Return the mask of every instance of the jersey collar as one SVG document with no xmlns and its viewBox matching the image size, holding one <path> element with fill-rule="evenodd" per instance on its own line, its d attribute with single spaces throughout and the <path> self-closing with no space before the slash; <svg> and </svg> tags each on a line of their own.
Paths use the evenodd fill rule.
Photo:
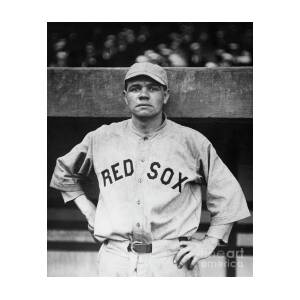
<svg viewBox="0 0 300 300">
<path fill-rule="evenodd" d="M 149 134 L 145 134 L 140 132 L 134 125 L 131 118 L 130 120 L 129 118 L 129 127 L 132 132 L 141 137 L 144 138 L 146 137 L 150 139 L 157 135 L 161 133 L 166 126 L 167 124 L 168 118 L 167 120 L 167 115 L 163 112 L 162 118 L 163 116 L 163 121 L 161 125 L 153 132 Z"/>
</svg>

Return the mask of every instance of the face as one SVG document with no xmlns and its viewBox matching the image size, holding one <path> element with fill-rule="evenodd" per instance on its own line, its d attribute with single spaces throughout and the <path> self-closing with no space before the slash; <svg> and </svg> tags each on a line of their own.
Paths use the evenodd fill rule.
<svg viewBox="0 0 300 300">
<path fill-rule="evenodd" d="M 127 81 L 127 89 L 123 92 L 125 101 L 129 109 L 133 115 L 138 118 L 154 118 L 162 113 L 163 105 L 167 103 L 169 96 L 169 91 L 157 82 L 151 78 L 146 76 L 138 76 L 131 79 Z"/>
</svg>

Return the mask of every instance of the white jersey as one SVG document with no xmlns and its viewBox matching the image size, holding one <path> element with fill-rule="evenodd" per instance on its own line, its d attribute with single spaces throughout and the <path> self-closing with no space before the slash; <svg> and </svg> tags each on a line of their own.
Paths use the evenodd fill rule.
<svg viewBox="0 0 300 300">
<path fill-rule="evenodd" d="M 147 242 L 164 239 L 172 239 L 184 236 L 192 236 L 196 231 L 200 223 L 203 193 L 206 192 L 207 207 L 211 214 L 211 225 L 228 224 L 247 217 L 250 215 L 243 192 L 237 181 L 229 170 L 221 160 L 210 142 L 199 132 L 166 119 L 158 129 L 150 135 L 143 135 L 135 129 L 131 119 L 120 122 L 101 126 L 96 130 L 87 134 L 81 143 L 76 146 L 66 155 L 57 159 L 57 164 L 50 185 L 58 190 L 70 192 L 76 195 L 83 194 L 81 183 L 89 174 L 93 168 L 97 176 L 100 190 L 94 226 L 95 237 L 101 242 L 107 239 L 116 240 L 137 240 Z"/>
</svg>

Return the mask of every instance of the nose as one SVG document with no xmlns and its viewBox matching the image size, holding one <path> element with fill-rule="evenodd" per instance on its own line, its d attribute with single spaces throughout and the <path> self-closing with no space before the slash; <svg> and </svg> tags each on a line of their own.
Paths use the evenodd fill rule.
<svg viewBox="0 0 300 300">
<path fill-rule="evenodd" d="M 149 95 L 147 87 L 142 87 L 139 95 L 139 99 L 143 100 L 144 99 L 149 99 Z"/>
</svg>

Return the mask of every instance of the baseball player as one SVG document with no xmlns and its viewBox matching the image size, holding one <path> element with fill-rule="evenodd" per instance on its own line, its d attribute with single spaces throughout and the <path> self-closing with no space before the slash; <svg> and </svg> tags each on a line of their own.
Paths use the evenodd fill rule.
<svg viewBox="0 0 300 300">
<path fill-rule="evenodd" d="M 227 243 L 233 222 L 250 216 L 243 193 L 237 181 L 219 157 L 209 140 L 199 132 L 169 120 L 163 111 L 163 106 L 168 102 L 169 96 L 168 81 L 166 71 L 160 66 L 149 63 L 136 63 L 130 67 L 125 77 L 123 97 L 131 113 L 131 119 L 102 126 L 86 135 L 84 139 L 67 154 L 57 159 L 55 170 L 50 185 L 61 191 L 65 202 L 74 201 L 87 220 L 89 229 L 101 245 L 98 256 L 98 264 L 99 276 L 201 276 L 200 260 L 209 257 L 219 243 Z M 96 172 L 100 191 L 97 207 L 87 198 L 82 188 L 82 183 L 89 175 L 92 169 Z M 206 193 L 207 207 L 211 215 L 210 227 L 202 240 L 196 239 L 194 235 L 200 222 L 203 192 Z"/>
</svg>

